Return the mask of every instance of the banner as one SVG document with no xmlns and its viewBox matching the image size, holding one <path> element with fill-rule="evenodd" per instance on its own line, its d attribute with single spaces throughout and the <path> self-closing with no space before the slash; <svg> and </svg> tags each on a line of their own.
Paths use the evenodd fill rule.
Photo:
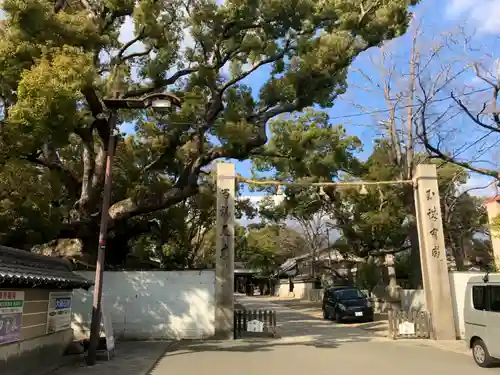
<svg viewBox="0 0 500 375">
<path fill-rule="evenodd" d="M 47 333 L 55 332 L 71 328 L 71 312 L 72 296 L 72 292 L 53 292 L 49 294 L 49 304 L 47 322 Z"/>
<path fill-rule="evenodd" d="M 20 291 L 8 291 L 0 290 L 0 345 L 20 341 L 21 337 L 21 332 L 22 316 L 24 304 L 24 292 Z"/>
</svg>

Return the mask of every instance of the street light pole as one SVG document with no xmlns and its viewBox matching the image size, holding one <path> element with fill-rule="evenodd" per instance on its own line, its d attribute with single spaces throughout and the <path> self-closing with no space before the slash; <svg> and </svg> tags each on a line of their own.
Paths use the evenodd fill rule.
<svg viewBox="0 0 500 375">
<path fill-rule="evenodd" d="M 97 259 L 96 266 L 95 283 L 93 297 L 93 304 L 89 348 L 87 358 L 87 363 L 90 367 L 95 364 L 100 335 L 100 331 L 102 304 L 103 274 L 104 269 L 106 246 L 106 242 L 109 214 L 108 216 L 112 179 L 112 166 L 114 154 L 115 142 L 115 134 L 117 118 L 117 110 L 113 109 L 108 119 L 109 127 L 109 139 L 107 147 L 106 165 L 101 214 Z"/>
<path fill-rule="evenodd" d="M 115 148 L 115 134 L 117 122 L 118 109 L 142 109 L 151 108 L 158 111 L 171 110 L 172 105 L 180 108 L 182 104 L 181 100 L 173 94 L 169 93 L 154 93 L 140 99 L 107 99 L 103 100 L 105 107 L 111 112 L 108 119 L 109 133 L 109 138 L 106 153 L 106 165 L 101 214 L 98 249 L 93 300 L 93 304 L 91 326 L 87 359 L 87 363 L 90 367 L 95 364 L 98 345 L 99 344 L 102 304 L 103 276 L 105 261 L 106 243 L 109 215 L 110 200 L 112 180 L 111 181 L 112 166 Z"/>
</svg>

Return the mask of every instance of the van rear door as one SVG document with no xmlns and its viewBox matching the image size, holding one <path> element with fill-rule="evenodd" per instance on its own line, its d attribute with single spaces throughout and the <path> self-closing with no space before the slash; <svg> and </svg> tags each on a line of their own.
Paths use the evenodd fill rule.
<svg viewBox="0 0 500 375">
<path fill-rule="evenodd" d="M 467 341 L 476 336 L 482 338 L 488 346 L 486 335 L 487 331 L 485 318 L 486 308 L 486 295 L 487 293 L 485 284 L 480 284 L 468 283 L 467 285 L 464 306 L 465 336 Z"/>
<path fill-rule="evenodd" d="M 487 311 L 485 311 L 485 319 L 487 327 L 488 337 L 488 341 L 487 346 L 491 356 L 495 358 L 500 359 L 500 285 L 490 285 L 486 288 L 488 289 L 487 306 Z"/>
</svg>

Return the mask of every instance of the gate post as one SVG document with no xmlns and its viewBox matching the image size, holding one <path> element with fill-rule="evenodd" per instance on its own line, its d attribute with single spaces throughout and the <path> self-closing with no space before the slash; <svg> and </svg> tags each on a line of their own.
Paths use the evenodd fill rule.
<svg viewBox="0 0 500 375">
<path fill-rule="evenodd" d="M 216 253 L 215 276 L 215 337 L 222 339 L 229 339 L 233 338 L 234 321 L 234 301 L 233 297 L 234 281 L 234 232 L 235 210 L 235 165 L 231 163 L 216 163 L 216 210 Z"/>
<path fill-rule="evenodd" d="M 500 233 L 499 229 L 494 226 L 495 221 L 500 214 L 500 197 L 496 196 L 495 198 L 489 199 L 485 201 L 485 206 L 487 210 L 489 224 L 490 228 L 492 247 L 494 259 L 495 268 L 495 272 L 500 272 Z"/>
<path fill-rule="evenodd" d="M 441 209 L 436 167 L 432 164 L 421 164 L 416 167 L 415 180 L 415 200 L 423 281 L 426 307 L 431 316 L 432 333 L 431 338 L 438 340 L 455 340 L 457 336 L 453 310 L 445 244 L 443 231 Z"/>
</svg>

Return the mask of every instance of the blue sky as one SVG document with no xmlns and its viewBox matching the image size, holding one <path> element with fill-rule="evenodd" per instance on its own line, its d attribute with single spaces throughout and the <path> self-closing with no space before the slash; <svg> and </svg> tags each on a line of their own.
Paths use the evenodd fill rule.
<svg viewBox="0 0 500 375">
<path fill-rule="evenodd" d="M 422 50 L 431 47 L 434 41 L 442 39 L 444 34 L 457 34 L 456 39 L 461 41 L 460 31 L 471 38 L 472 50 L 463 51 L 463 46 L 459 45 L 449 51 L 445 50 L 440 53 L 441 61 L 433 63 L 432 73 L 437 74 L 443 61 L 459 60 L 456 70 L 473 62 L 480 62 L 484 69 L 493 72 L 494 68 L 495 52 L 499 50 L 500 22 L 500 0 L 455 0 L 447 1 L 425 0 L 414 10 L 415 18 L 411 26 L 420 25 L 421 34 L 419 38 Z M 364 148 L 360 156 L 364 158 L 370 155 L 374 139 L 379 137 L 380 131 L 377 122 L 386 118 L 388 112 L 382 112 L 386 107 L 380 92 L 366 90 L 367 82 L 359 73 L 359 71 L 375 79 L 380 76 L 380 67 L 372 62 L 379 60 L 381 53 L 380 48 L 373 48 L 359 56 L 351 67 L 348 81 L 349 88 L 346 94 L 336 102 L 334 107 L 328 110 L 333 123 L 342 123 L 350 135 L 356 135 L 361 139 Z M 482 154 L 480 159 L 488 162 L 479 162 L 475 164 L 494 169 L 498 166 L 498 139 L 490 135 L 487 141 L 473 144 L 485 134 L 471 124 L 469 119 L 464 116 L 456 116 L 451 127 L 453 140 L 448 138 L 445 146 L 447 151 L 466 160 L 475 159 L 478 154 Z M 397 66 L 403 73 L 408 71 L 408 61 L 410 57 L 413 33 L 411 29 L 407 34 L 386 44 L 384 50 L 390 51 L 397 62 Z M 468 92 L 487 88 L 485 84 L 478 79 L 471 68 L 454 83 L 458 85 L 468 85 Z M 444 110 L 453 103 L 449 95 L 455 87 L 451 85 L 448 90 L 444 90 L 438 99 L 442 101 L 433 109 Z M 256 91 L 267 77 L 267 71 L 263 69 L 247 83 Z M 486 186 L 492 179 L 480 175 L 471 175 L 470 186 Z M 236 162 L 238 172 L 244 175 L 249 175 L 250 162 Z M 473 103 L 483 103 L 485 94 L 478 93 L 465 98 Z M 380 112 L 375 115 L 366 115 L 354 104 L 361 104 L 367 112 Z M 494 193 L 491 188 L 476 192 L 482 195 L 490 195 Z"/>
<path fill-rule="evenodd" d="M 457 33 L 461 27 L 467 36 L 471 36 L 472 49 L 464 50 L 460 43 L 449 50 L 442 51 L 440 55 L 441 60 L 434 63 L 429 76 L 432 80 L 432 74 L 437 74 L 440 68 L 437 64 L 445 64 L 450 61 L 457 60 L 456 66 L 465 66 L 474 62 L 480 62 L 485 72 L 495 72 L 495 54 L 499 47 L 500 25 L 500 0 L 440 0 L 425 0 L 414 10 L 415 19 L 412 25 L 420 25 L 421 35 L 419 39 L 423 49 L 429 50 L 436 41 L 442 40 L 443 33 Z M 387 114 L 383 98 L 378 91 L 367 91 L 367 81 L 360 75 L 359 71 L 375 79 L 380 76 L 380 67 L 372 62 L 379 59 L 381 53 L 379 48 L 373 48 L 357 57 L 351 68 L 348 80 L 349 88 L 346 94 L 336 102 L 334 107 L 328 111 L 333 123 L 341 123 L 346 127 L 348 134 L 358 136 L 363 143 L 364 147 L 361 157 L 367 157 L 371 152 L 374 139 L 379 136 L 380 129 L 377 125 Z M 497 169 L 500 162 L 497 145 L 498 139 L 493 136 L 487 137 L 484 142 L 476 142 L 485 134 L 472 125 L 466 117 L 458 115 L 449 125 L 450 135 L 446 140 L 446 150 L 466 160 L 475 159 L 479 152 L 481 156 L 477 164 L 493 169 Z M 398 69 L 403 73 L 400 82 L 404 82 L 404 72 L 408 70 L 408 62 L 411 50 L 412 30 L 405 35 L 386 44 L 383 49 L 390 52 L 395 58 Z M 473 70 L 471 68 L 454 83 L 461 91 L 464 85 L 471 91 L 485 89 L 486 85 L 475 77 Z M 263 67 L 248 78 L 246 82 L 256 93 L 269 76 L 269 68 Z M 434 109 L 442 112 L 453 103 L 449 96 L 456 88 L 452 85 L 439 96 L 439 102 Z M 237 172 L 245 176 L 249 176 L 251 163 L 235 161 Z M 491 179 L 478 175 L 472 175 L 470 186 L 485 186 Z M 468 96 L 464 99 L 476 103 L 484 103 L 486 92 Z M 122 29 L 122 36 L 125 41 L 131 33 L 130 25 Z M 490 188 L 478 193 L 485 196 L 495 193 Z M 366 115 L 356 104 L 372 114 Z M 126 125 L 123 130 L 132 131 L 131 127 Z"/>
</svg>

